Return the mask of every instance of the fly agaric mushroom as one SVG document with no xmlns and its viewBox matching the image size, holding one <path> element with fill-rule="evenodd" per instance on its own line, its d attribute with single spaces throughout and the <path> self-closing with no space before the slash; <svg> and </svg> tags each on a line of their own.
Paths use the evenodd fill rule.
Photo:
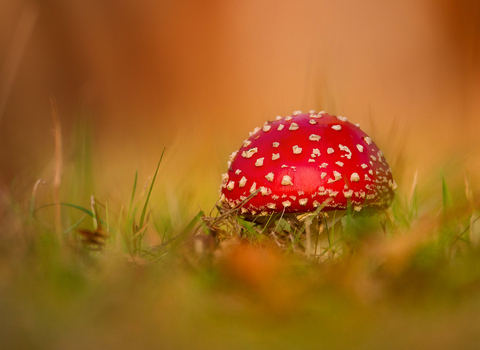
<svg viewBox="0 0 480 350">
<path fill-rule="evenodd" d="M 278 212 L 293 213 L 312 212 L 323 205 L 322 211 L 342 210 L 351 205 L 356 212 L 364 208 L 371 208 L 379 210 L 388 208 L 393 199 L 396 187 L 391 170 L 382 153 L 372 140 L 358 126 L 351 123 L 344 117 L 330 115 L 322 111 L 318 113 L 309 113 L 294 112 L 292 116 L 278 117 L 272 122 L 268 122 L 261 128 L 256 128 L 238 151 L 231 153 L 227 173 L 223 174 L 220 195 L 222 204 L 230 208 L 239 207 L 242 214 L 259 215 L 267 215 Z"/>
</svg>

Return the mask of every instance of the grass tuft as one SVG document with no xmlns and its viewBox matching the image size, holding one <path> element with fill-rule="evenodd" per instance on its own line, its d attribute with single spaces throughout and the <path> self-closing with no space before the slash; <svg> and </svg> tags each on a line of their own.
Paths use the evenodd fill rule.
<svg viewBox="0 0 480 350">
<path fill-rule="evenodd" d="M 467 174 L 460 180 L 436 174 L 435 186 L 422 183 L 415 172 L 406 189 L 400 187 L 391 208 L 378 214 L 351 211 L 323 213 L 320 208 L 316 213 L 296 216 L 284 213 L 268 216 L 241 217 L 238 207 L 228 210 L 215 205 L 211 211 L 196 210 L 184 223 L 172 218 L 169 202 L 183 209 L 182 216 L 197 205 L 194 200 L 180 198 L 164 199 L 160 168 L 165 148 L 153 175 L 139 191 L 137 171 L 122 204 L 95 192 L 86 199 L 71 191 L 58 203 L 38 192 L 41 180 L 36 182 L 31 193 L 19 200 L 0 191 L 0 312 L 0 337 L 5 348 L 186 348 L 233 349 L 256 348 L 317 348 L 320 340 L 325 348 L 371 349 L 406 348 L 438 349 L 441 336 L 441 348 L 474 348 L 480 339 L 480 251 L 478 225 L 480 217 L 474 182 Z M 55 204 L 62 208 L 63 245 L 55 238 Z M 63 186 L 76 183 L 80 174 L 65 171 Z M 172 190 L 166 194 L 174 197 L 176 192 Z M 159 199 L 166 205 L 154 205 Z"/>
</svg>

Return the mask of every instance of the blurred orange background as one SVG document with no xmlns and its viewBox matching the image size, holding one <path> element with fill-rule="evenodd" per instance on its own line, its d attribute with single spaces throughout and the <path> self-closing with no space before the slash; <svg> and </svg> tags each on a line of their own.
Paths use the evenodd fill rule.
<svg viewBox="0 0 480 350">
<path fill-rule="evenodd" d="M 322 110 L 347 117 L 372 136 L 398 174 L 400 185 L 410 186 L 416 169 L 422 174 L 436 171 L 450 160 L 465 162 L 470 172 L 478 175 L 479 148 L 477 141 L 480 122 L 480 3 L 470 0 L 409 0 L 395 1 L 299 0 L 295 1 L 247 0 L 240 1 L 190 0 L 164 1 L 141 0 L 137 1 L 47 0 L 39 2 L 4 0 L 0 4 L 0 184 L 7 189 L 13 181 L 29 190 L 39 177 L 51 182 L 54 152 L 50 98 L 56 98 L 63 129 L 66 168 L 72 161 L 72 137 L 82 120 L 88 119 L 93 131 L 93 162 L 99 190 L 104 197 L 122 198 L 130 193 L 136 168 L 142 181 L 152 174 L 163 147 L 167 147 L 166 157 L 161 169 L 163 188 L 179 188 L 190 193 L 194 201 L 202 205 L 212 205 L 216 197 L 221 174 L 226 168 L 227 155 L 238 147 L 253 128 L 278 115 L 287 115 L 296 110 Z"/>
</svg>

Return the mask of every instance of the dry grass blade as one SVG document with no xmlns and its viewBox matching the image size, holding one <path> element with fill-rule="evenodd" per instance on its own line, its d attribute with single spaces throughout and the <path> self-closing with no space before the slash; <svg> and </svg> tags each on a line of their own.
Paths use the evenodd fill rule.
<svg viewBox="0 0 480 350">
<path fill-rule="evenodd" d="M 36 196 L 38 187 L 40 184 L 45 185 L 46 182 L 44 180 L 40 179 L 38 179 L 33 188 L 31 197 L 30 206 L 30 220 L 32 220 L 34 215 L 35 207 Z"/>
<path fill-rule="evenodd" d="M 53 97 L 51 100 L 51 105 L 54 130 L 55 154 L 55 160 L 54 179 L 53 183 L 54 191 L 55 215 L 55 228 L 57 239 L 60 239 L 62 230 L 61 225 L 61 211 L 60 192 L 62 172 L 63 167 L 62 144 L 62 139 L 61 126 L 58 114 L 58 110 L 56 101 Z"/>
<path fill-rule="evenodd" d="M 411 188 L 408 200 L 408 203 L 411 203 L 418 183 L 417 182 L 418 172 L 418 168 L 415 172 L 415 173 Z"/>
<path fill-rule="evenodd" d="M 2 69 L 0 73 L 0 121 L 2 120 L 3 114 L 7 105 L 8 98 L 11 90 L 23 56 L 28 42 L 34 29 L 38 14 L 38 9 L 30 3 L 23 6 L 22 12 L 14 33 L 11 46 L 6 55 Z"/>
</svg>

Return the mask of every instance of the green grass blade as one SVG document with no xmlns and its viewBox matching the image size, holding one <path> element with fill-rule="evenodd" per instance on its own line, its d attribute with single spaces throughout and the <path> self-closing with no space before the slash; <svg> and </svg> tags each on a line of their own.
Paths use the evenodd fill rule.
<svg viewBox="0 0 480 350">
<path fill-rule="evenodd" d="M 173 249 L 174 248 L 181 244 L 183 242 L 182 238 L 183 238 L 187 235 L 194 230 L 198 222 L 202 222 L 202 217 L 204 216 L 204 212 L 200 211 L 179 234 L 165 241 L 162 241 L 161 245 L 152 246 L 149 251 L 151 253 L 155 251 L 157 251 L 168 245 L 172 244 Z M 177 242 L 179 243 L 174 243 Z"/>
<path fill-rule="evenodd" d="M 241 218 L 237 216 L 236 219 L 239 224 L 240 222 L 241 227 L 242 227 L 253 237 L 259 238 L 260 236 L 260 235 L 256 230 L 251 222 L 244 220 Z"/>
<path fill-rule="evenodd" d="M 129 207 L 127 217 L 127 221 L 130 220 L 130 217 L 133 204 L 134 198 L 136 191 L 138 176 L 138 169 L 135 173 L 134 183 L 132 193 Z"/>
<path fill-rule="evenodd" d="M 159 161 L 153 178 L 147 197 L 143 208 L 140 220 L 139 227 L 143 227 L 143 225 L 147 209 L 147 208 L 151 193 L 152 192 L 155 181 L 158 171 L 160 165 L 164 155 L 165 149 L 165 147 L 163 150 Z"/>
<path fill-rule="evenodd" d="M 442 200 L 443 210 L 445 214 L 447 210 L 447 209 L 450 205 L 451 201 L 450 193 L 446 182 L 445 177 L 442 172 L 441 176 L 442 184 Z"/>
<path fill-rule="evenodd" d="M 61 206 L 67 206 L 73 208 L 74 208 L 83 212 L 91 217 L 95 219 L 96 217 L 94 213 L 91 211 L 85 208 L 74 204 L 68 203 L 60 203 Z M 35 212 L 43 208 L 55 205 L 55 203 L 50 203 L 41 206 L 34 210 L 34 212 Z M 97 218 L 101 223 L 101 224 L 106 225 L 105 221 L 104 221 L 99 218 Z"/>
<path fill-rule="evenodd" d="M 83 217 L 70 227 L 66 230 L 63 232 L 63 236 L 64 235 L 68 233 L 80 225 L 80 224 L 87 216 L 88 215 L 84 215 Z"/>
<path fill-rule="evenodd" d="M 269 225 L 277 219 L 280 215 L 278 213 L 276 214 L 271 214 L 268 219 L 266 224 L 264 226 L 261 232 L 263 234 L 268 229 Z"/>
<path fill-rule="evenodd" d="M 105 205 L 106 209 L 106 214 L 105 212 L 106 218 L 106 230 L 107 236 L 110 232 L 109 217 L 108 203 L 106 201 Z"/>
</svg>

